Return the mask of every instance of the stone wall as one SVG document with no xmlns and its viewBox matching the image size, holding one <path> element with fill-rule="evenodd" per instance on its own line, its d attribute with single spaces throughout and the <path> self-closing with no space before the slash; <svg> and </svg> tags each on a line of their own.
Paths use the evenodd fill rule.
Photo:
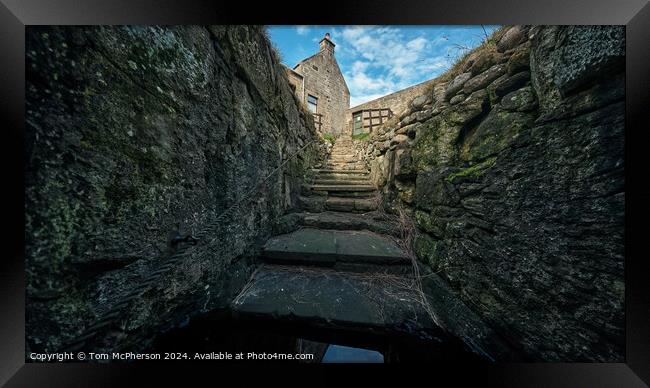
<svg viewBox="0 0 650 388">
<path fill-rule="evenodd" d="M 292 69 L 288 68 L 289 67 L 284 67 L 289 82 L 293 89 L 296 96 L 301 102 L 305 103 L 304 86 L 304 77 Z"/>
<path fill-rule="evenodd" d="M 156 333 L 180 323 L 196 313 L 222 307 L 247 279 L 247 258 L 274 228 L 276 219 L 294 205 L 304 173 L 318 155 L 310 144 L 299 156 L 281 164 L 317 137 L 310 114 L 298 103 L 262 27 L 211 27 L 121 27 L 28 27 L 26 38 L 27 70 L 26 195 L 27 351 L 54 351 L 75 337 L 106 311 L 111 311 L 130 291 L 141 290 L 141 295 L 128 301 L 123 314 L 107 334 L 96 339 L 91 348 L 112 350 L 145 348 Z M 201 235 L 200 243 L 174 265 L 162 265 L 169 254 L 167 237 L 179 222 L 181 232 Z M 148 282 L 154 272 L 160 279 Z"/>
<path fill-rule="evenodd" d="M 480 315 L 526 361 L 591 361 L 620 362 L 624 360 L 624 107 L 624 26 L 577 26 L 529 27 L 517 26 L 499 30 L 490 41 L 463 58 L 450 72 L 437 79 L 425 94 L 412 100 L 407 111 L 390 121 L 373 136 L 365 152 L 375 181 L 383 187 L 387 210 L 404 209 L 414 217 L 418 230 L 413 248 L 424 265 L 441 275 L 467 305 Z"/>
<path fill-rule="evenodd" d="M 333 50 L 326 49 L 322 49 L 319 53 L 302 61 L 295 69 L 299 73 L 303 75 L 305 88 L 304 95 L 305 105 L 309 94 L 318 98 L 318 102 L 317 113 L 323 114 L 322 121 L 322 132 L 339 135 L 345 130 L 345 112 L 349 105 L 350 98 L 348 89 L 344 78 L 336 61 Z"/>
<path fill-rule="evenodd" d="M 390 108 L 394 115 L 399 115 L 405 112 L 408 108 L 408 103 L 416 97 L 423 95 L 433 82 L 433 80 L 429 80 L 416 85 L 415 85 L 368 102 L 353 107 L 346 110 L 345 114 L 346 126 L 346 130 L 350 133 L 352 133 L 352 118 L 354 112 L 367 109 L 377 109 Z"/>
</svg>

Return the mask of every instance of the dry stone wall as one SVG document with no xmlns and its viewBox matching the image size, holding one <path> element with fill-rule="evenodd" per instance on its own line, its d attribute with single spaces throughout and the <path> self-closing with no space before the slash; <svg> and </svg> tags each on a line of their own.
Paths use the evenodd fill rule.
<svg viewBox="0 0 650 388">
<path fill-rule="evenodd" d="M 499 31 L 492 40 L 467 55 L 451 72 L 435 80 L 427 92 L 410 101 L 409 108 L 374 134 L 365 152 L 375 182 L 382 187 L 388 210 L 404 209 L 416 220 L 418 235 L 413 246 L 420 260 L 449 283 L 462 300 L 483 318 L 524 360 L 621 362 L 624 358 L 624 158 L 624 28 L 619 26 L 564 26 L 542 27 L 516 26 Z"/>
</svg>

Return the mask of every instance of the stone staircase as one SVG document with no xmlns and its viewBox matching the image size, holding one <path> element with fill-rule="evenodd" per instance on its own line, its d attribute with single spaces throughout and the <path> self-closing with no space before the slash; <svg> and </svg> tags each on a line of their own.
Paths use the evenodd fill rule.
<svg viewBox="0 0 650 388">
<path fill-rule="evenodd" d="M 368 331 L 376 334 L 413 336 L 440 344 L 448 335 L 432 321 L 422 303 L 413 280 L 410 259 L 394 240 L 386 236 L 362 228 L 367 225 L 353 213 L 324 212 L 316 214 L 301 212 L 298 230 L 269 239 L 263 247 L 261 257 L 262 263 L 257 269 L 244 289 L 233 301 L 231 307 L 238 319 L 266 320 L 327 330 L 349 332 Z M 368 222 L 382 223 L 368 218 Z"/>
<path fill-rule="evenodd" d="M 315 176 L 313 181 L 303 186 L 301 198 L 299 198 L 301 207 L 306 211 L 312 212 L 333 211 L 354 212 L 361 213 L 376 210 L 378 206 L 378 193 L 376 187 L 372 184 L 366 163 L 356 156 L 357 152 L 350 137 L 340 137 L 335 143 L 325 168 L 314 170 Z"/>
<path fill-rule="evenodd" d="M 327 167 L 319 170 L 314 180 L 305 186 L 301 200 L 304 212 L 289 214 L 284 218 L 292 221 L 287 233 L 273 237 L 266 242 L 261 251 L 261 263 L 246 286 L 231 304 L 232 311 L 238 319 L 268 320 L 269 324 L 282 322 L 330 331 L 357 332 L 414 337 L 437 346 L 448 341 L 448 334 L 436 324 L 427 312 L 414 280 L 411 259 L 399 245 L 396 236 L 398 229 L 388 216 L 377 212 L 377 189 L 371 184 L 365 164 L 354 158 L 351 140 L 343 139 L 336 142 Z"/>
</svg>

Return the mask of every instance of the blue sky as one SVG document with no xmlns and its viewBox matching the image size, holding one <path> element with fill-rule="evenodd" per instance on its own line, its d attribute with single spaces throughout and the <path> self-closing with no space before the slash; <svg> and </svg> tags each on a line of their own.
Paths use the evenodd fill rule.
<svg viewBox="0 0 650 388">
<path fill-rule="evenodd" d="M 330 32 L 332 41 L 336 44 L 335 54 L 350 90 L 352 107 L 362 103 L 438 76 L 450 67 L 466 49 L 477 46 L 485 37 L 484 27 L 488 35 L 500 26 L 477 26 L 269 26 L 269 32 L 272 40 L 280 51 L 284 63 L 291 68 L 300 61 L 318 52 L 318 43 L 326 32 Z"/>
</svg>

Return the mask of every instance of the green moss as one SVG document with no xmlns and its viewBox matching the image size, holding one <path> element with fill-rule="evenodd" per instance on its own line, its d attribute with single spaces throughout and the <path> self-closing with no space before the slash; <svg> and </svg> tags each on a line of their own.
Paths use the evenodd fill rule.
<svg viewBox="0 0 650 388">
<path fill-rule="evenodd" d="M 431 169 L 437 165 L 439 160 L 439 153 L 438 144 L 440 132 L 439 127 L 441 123 L 439 119 L 435 119 L 423 124 L 419 131 L 420 134 L 417 138 L 411 154 L 413 164 L 417 171 L 426 171 Z"/>
<path fill-rule="evenodd" d="M 358 134 L 352 135 L 352 139 L 354 140 L 361 141 L 368 141 L 370 137 L 370 134 L 368 133 L 362 133 Z"/>
<path fill-rule="evenodd" d="M 527 113 L 501 111 L 494 108 L 480 125 L 474 133 L 468 137 L 462 147 L 461 154 L 461 158 L 467 161 L 471 161 L 482 160 L 497 154 L 511 145 L 522 132 L 531 127 L 533 120 L 533 116 Z"/>
<path fill-rule="evenodd" d="M 440 242 L 425 234 L 418 234 L 414 240 L 414 250 L 419 260 L 433 269 L 437 271 L 439 263 L 438 254 L 438 246 Z"/>
<path fill-rule="evenodd" d="M 461 177 L 477 177 L 483 174 L 485 170 L 494 166 L 496 162 L 497 157 L 492 157 L 482 162 L 464 169 L 458 172 L 449 175 L 446 179 L 448 182 L 453 183 L 454 179 Z"/>
<path fill-rule="evenodd" d="M 324 139 L 329 142 L 333 144 L 334 144 L 336 140 L 336 136 L 332 134 L 327 133 L 322 135 L 323 139 Z"/>
<path fill-rule="evenodd" d="M 415 213 L 415 218 L 417 226 L 419 227 L 423 230 L 428 232 L 432 232 L 434 229 L 433 221 L 431 217 L 428 213 L 418 210 L 416 210 Z"/>
</svg>

